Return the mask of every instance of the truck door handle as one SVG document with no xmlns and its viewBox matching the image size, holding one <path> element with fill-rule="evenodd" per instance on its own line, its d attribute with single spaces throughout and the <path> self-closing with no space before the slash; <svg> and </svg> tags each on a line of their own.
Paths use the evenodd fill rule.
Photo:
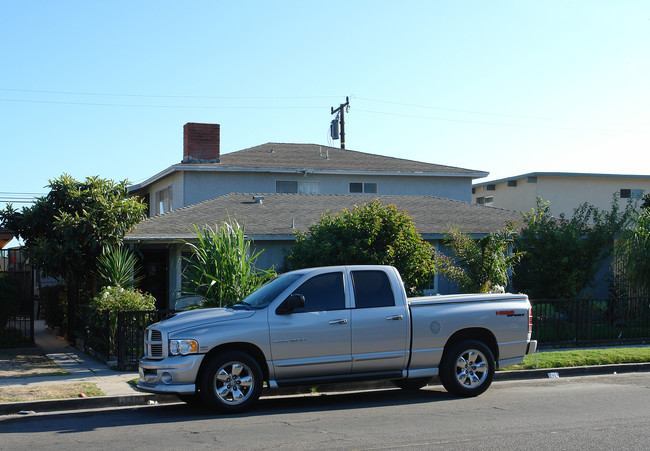
<svg viewBox="0 0 650 451">
<path fill-rule="evenodd" d="M 337 319 L 329 321 L 329 324 L 332 325 L 343 324 L 347 324 L 347 319 Z"/>
<path fill-rule="evenodd" d="M 401 320 L 403 319 L 403 315 L 393 315 L 395 316 L 390 316 L 385 319 L 389 321 Z"/>
</svg>

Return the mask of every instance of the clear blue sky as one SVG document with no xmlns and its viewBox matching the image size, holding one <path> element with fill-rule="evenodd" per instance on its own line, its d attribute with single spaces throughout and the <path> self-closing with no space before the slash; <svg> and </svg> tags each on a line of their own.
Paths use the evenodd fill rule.
<svg viewBox="0 0 650 451">
<path fill-rule="evenodd" d="M 15 193 L 45 193 L 48 180 L 67 173 L 80 180 L 91 175 L 137 183 L 182 159 L 182 126 L 187 122 L 221 123 L 222 154 L 269 142 L 340 144 L 327 139 L 331 110 L 350 96 L 350 109 L 346 117 L 347 149 L 491 172 L 488 180 L 535 171 L 650 174 L 650 4 L 649 0 L 441 1 L 202 1 L 0 1 L 0 149 L 3 165 L 0 201 Z"/>
</svg>

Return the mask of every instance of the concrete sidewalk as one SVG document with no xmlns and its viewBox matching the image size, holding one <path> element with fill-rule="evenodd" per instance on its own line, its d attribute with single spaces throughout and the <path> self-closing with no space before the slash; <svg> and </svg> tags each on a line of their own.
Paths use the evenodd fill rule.
<svg viewBox="0 0 650 451">
<path fill-rule="evenodd" d="M 175 396 L 162 398 L 140 392 L 130 385 L 128 381 L 139 377 L 137 372 L 122 372 L 111 369 L 108 365 L 93 358 L 81 352 L 50 331 L 42 320 L 37 320 L 34 327 L 35 343 L 45 354 L 50 360 L 71 374 L 58 376 L 29 377 L 17 378 L 0 378 L 0 388 L 19 388 L 49 385 L 57 385 L 81 382 L 87 382 L 94 383 L 105 395 L 104 397 L 0 403 L 0 415 L 26 411 L 65 410 L 73 408 L 100 407 L 115 405 L 145 405 L 151 400 L 160 401 L 164 399 L 176 400 Z"/>
<path fill-rule="evenodd" d="M 128 384 L 129 380 L 138 378 L 138 372 L 119 372 L 72 347 L 64 340 L 49 331 L 43 321 L 35 321 L 35 342 L 52 361 L 69 372 L 70 375 L 16 378 L 0 378 L 0 388 L 26 387 L 42 385 L 57 385 L 78 382 L 91 382 L 98 386 L 106 395 L 101 397 L 30 401 L 0 403 L 0 415 L 9 415 L 22 413 L 45 412 L 123 406 L 142 406 L 154 403 L 162 403 L 179 402 L 177 397 L 169 395 L 158 395 L 141 392 Z M 536 370 L 497 371 L 493 381 L 499 381 L 610 374 L 643 371 L 650 371 L 650 363 L 644 363 Z M 319 392 L 339 392 L 349 390 L 362 390 L 395 388 L 388 380 L 364 383 L 319 385 Z M 265 391 L 263 395 L 284 395 L 310 393 L 309 387 L 298 387 L 269 391 Z"/>
<path fill-rule="evenodd" d="M 127 381 L 138 377 L 138 372 L 119 372 L 110 368 L 104 363 L 96 360 L 72 347 L 63 339 L 54 335 L 46 326 L 43 320 L 36 320 L 34 329 L 36 345 L 43 350 L 46 356 L 62 368 L 70 373 L 69 375 L 57 376 L 15 378 L 0 378 L 0 388 L 21 387 L 36 385 L 49 385 L 80 382 L 90 382 L 95 384 L 108 396 L 118 396 L 131 395 L 140 393 L 128 384 Z"/>
</svg>

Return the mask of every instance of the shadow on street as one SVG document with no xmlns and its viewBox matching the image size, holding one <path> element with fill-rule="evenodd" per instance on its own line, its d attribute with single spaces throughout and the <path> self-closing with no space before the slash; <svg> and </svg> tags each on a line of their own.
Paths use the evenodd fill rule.
<svg viewBox="0 0 650 451">
<path fill-rule="evenodd" d="M 236 415 L 226 415 L 213 412 L 201 406 L 193 406 L 182 403 L 88 411 L 58 412 L 25 416 L 18 416 L 0 421 L 0 433 L 13 432 L 46 432 L 73 433 L 91 431 L 97 429 L 124 426 L 141 426 L 199 420 L 236 418 L 241 419 L 272 415 L 344 410 L 449 401 L 458 400 L 441 389 L 431 387 L 419 391 L 409 392 L 397 389 L 389 389 L 360 392 L 261 398 L 252 410 Z"/>
</svg>

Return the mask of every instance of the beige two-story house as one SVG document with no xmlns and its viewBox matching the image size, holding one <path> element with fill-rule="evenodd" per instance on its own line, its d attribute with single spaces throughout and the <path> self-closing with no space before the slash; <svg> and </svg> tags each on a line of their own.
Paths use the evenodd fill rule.
<svg viewBox="0 0 650 451">
<path fill-rule="evenodd" d="M 597 207 L 601 210 L 610 210 L 614 195 L 624 202 L 628 199 L 639 199 L 645 194 L 650 192 L 650 175 L 628 175 L 554 172 L 534 172 L 492 181 L 474 183 L 472 187 L 472 203 L 479 205 L 490 206 L 525 212 L 529 212 L 536 207 L 538 197 L 550 202 L 550 211 L 553 216 L 558 217 L 563 213 L 567 217 L 571 217 L 575 208 L 586 202 Z"/>
</svg>

